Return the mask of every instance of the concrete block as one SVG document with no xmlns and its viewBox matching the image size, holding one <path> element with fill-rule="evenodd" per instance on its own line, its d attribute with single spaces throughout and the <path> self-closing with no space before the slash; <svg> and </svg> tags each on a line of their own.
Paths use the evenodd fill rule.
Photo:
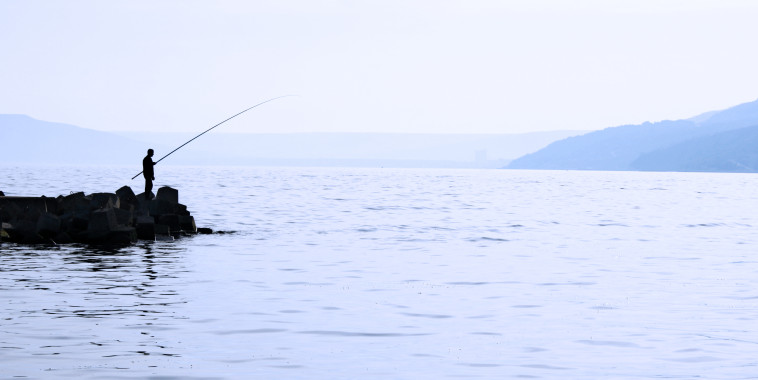
<svg viewBox="0 0 758 380">
<path fill-rule="evenodd" d="M 113 230 L 108 234 L 106 240 L 103 242 L 107 244 L 122 245 L 127 245 L 137 241 L 137 236 L 136 229 L 132 227 L 119 226 Z"/>
<path fill-rule="evenodd" d="M 83 207 L 86 203 L 88 208 L 89 201 L 85 199 L 85 194 L 82 192 L 78 192 L 76 193 L 72 193 L 66 196 L 62 196 L 57 198 L 58 208 L 59 213 L 73 212 L 78 206 Z"/>
<path fill-rule="evenodd" d="M 0 222 L 0 241 L 5 240 L 9 240 L 10 236 L 6 230 L 7 229 L 11 228 L 11 227 L 10 223 Z"/>
<path fill-rule="evenodd" d="M 182 231 L 188 232 L 191 233 L 197 233 L 197 228 L 194 219 L 194 217 L 190 216 L 184 216 L 180 215 L 179 218 L 179 225 Z"/>
<path fill-rule="evenodd" d="M 21 219 L 29 221 L 35 223 L 35 224 L 42 214 L 46 213 L 46 211 L 42 211 L 36 208 L 25 208 L 19 216 L 18 214 L 18 219 Z"/>
<path fill-rule="evenodd" d="M 115 230 L 118 225 L 113 207 L 104 209 L 93 211 L 90 218 L 87 230 L 88 239 L 94 242 L 100 242 L 105 240 L 110 232 Z"/>
<path fill-rule="evenodd" d="M 71 213 L 71 221 L 69 226 L 69 230 L 73 230 L 82 231 L 87 230 L 89 226 L 90 212 L 87 210 L 77 210 Z"/>
<path fill-rule="evenodd" d="M 160 224 L 155 224 L 155 231 L 156 237 L 159 235 L 170 235 L 170 230 L 169 226 Z"/>
<path fill-rule="evenodd" d="M 165 186 L 160 188 L 159 187 L 156 198 L 168 201 L 174 204 L 179 204 L 179 199 L 178 190 L 174 189 L 170 187 Z"/>
<path fill-rule="evenodd" d="M 3 210 L 2 213 L 3 220 L 12 221 L 16 219 L 25 219 L 36 223 L 37 218 L 43 213 L 48 212 L 48 203 L 51 203 L 50 208 L 54 213 L 57 208 L 57 203 L 53 198 L 37 197 L 0 197 L 0 210 Z"/>
<path fill-rule="evenodd" d="M 139 202 L 145 204 L 143 203 L 150 201 L 145 198 L 145 194 L 144 192 L 139 194 L 136 197 Z M 150 194 L 150 200 L 152 200 L 156 198 L 155 194 L 152 191 L 148 194 Z"/>
<path fill-rule="evenodd" d="M 119 208 L 128 210 L 132 205 L 131 209 L 138 208 L 140 203 L 133 191 L 129 186 L 123 186 L 115 192 L 118 197 L 120 202 Z"/>
<path fill-rule="evenodd" d="M 169 235 L 156 235 L 156 241 L 167 241 L 167 242 L 175 240 L 173 236 Z"/>
<path fill-rule="evenodd" d="M 133 212 L 130 210 L 126 210 L 122 208 L 114 208 L 113 210 L 117 220 L 117 224 L 123 226 L 133 226 Z"/>
<path fill-rule="evenodd" d="M 61 226 L 61 221 L 59 217 L 51 213 L 47 212 L 41 215 L 38 219 L 36 225 L 36 233 L 46 238 L 50 238 L 56 235 L 60 232 Z"/>
<path fill-rule="evenodd" d="M 91 210 L 95 210 L 107 208 L 120 208 L 120 201 L 118 196 L 114 193 L 94 193 L 87 196 L 91 199 L 90 208 Z"/>
<path fill-rule="evenodd" d="M 191 213 L 187 210 L 187 206 L 182 204 L 177 204 L 175 208 L 175 212 L 177 215 L 184 216 L 189 216 L 190 214 Z"/>
<path fill-rule="evenodd" d="M 43 237 L 37 234 L 36 221 L 34 222 L 22 219 L 11 224 L 10 228 L 6 229 L 10 241 L 29 244 L 37 244 L 45 241 Z"/>
<path fill-rule="evenodd" d="M 41 197 L 9 197 L 5 196 L 0 198 L 0 209 L 20 210 L 25 213 L 33 210 L 38 215 L 45 212 L 57 213 L 57 201 L 55 198 Z"/>
<path fill-rule="evenodd" d="M 59 200 L 59 215 L 71 215 L 72 219 L 76 219 L 81 222 L 83 221 L 82 229 L 86 229 L 90 213 L 90 200 L 86 198 L 82 193 L 76 193 Z"/>
<path fill-rule="evenodd" d="M 66 232 L 62 232 L 58 234 L 52 239 L 56 244 L 69 244 L 74 242 L 74 241 L 73 237 L 68 233 Z"/>
<path fill-rule="evenodd" d="M 4 202 L 0 204 L 0 219 L 7 221 L 12 221 L 17 219 L 23 215 L 24 211 L 18 204 L 11 202 Z"/>
<path fill-rule="evenodd" d="M 179 222 L 179 216 L 175 214 L 163 214 L 158 217 L 158 223 L 169 226 L 170 232 L 176 232 L 181 230 Z"/>
<path fill-rule="evenodd" d="M 149 214 L 155 216 L 167 214 L 175 214 L 175 203 L 171 203 L 171 202 L 164 199 L 159 199 L 157 198 L 149 202 Z"/>
<path fill-rule="evenodd" d="M 135 222 L 137 237 L 143 240 L 155 240 L 155 223 L 153 217 L 145 216 L 138 216 Z"/>
</svg>

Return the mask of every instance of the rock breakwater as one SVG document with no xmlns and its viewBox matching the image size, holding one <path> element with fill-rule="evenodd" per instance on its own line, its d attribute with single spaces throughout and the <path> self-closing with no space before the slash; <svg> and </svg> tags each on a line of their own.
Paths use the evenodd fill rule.
<svg viewBox="0 0 758 380">
<path fill-rule="evenodd" d="M 179 203 L 179 195 L 177 190 L 170 187 L 161 187 L 155 196 L 151 195 L 148 201 L 143 194 L 135 195 L 130 187 L 125 186 L 112 193 L 95 193 L 87 195 L 81 192 L 55 197 L 30 197 L 4 196 L 0 191 L 0 240 L 26 244 L 41 244 L 50 243 L 57 244 L 78 243 L 123 245 L 133 243 L 139 240 L 172 240 L 176 237 L 198 233 L 194 218 L 183 204 Z M 212 232 L 207 229 L 200 229 L 201 233 Z"/>
</svg>

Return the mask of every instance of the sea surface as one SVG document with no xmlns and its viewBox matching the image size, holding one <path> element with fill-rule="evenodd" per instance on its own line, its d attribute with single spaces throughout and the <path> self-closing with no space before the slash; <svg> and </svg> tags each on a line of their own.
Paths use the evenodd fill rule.
<svg viewBox="0 0 758 380">
<path fill-rule="evenodd" d="M 758 174 L 416 169 L 184 167 L 158 165 L 156 186 L 174 186 L 200 226 L 227 233 L 189 237 L 172 242 L 144 242 L 118 250 L 86 246 L 25 246 L 0 244 L 0 378 L 157 379 L 438 379 L 442 378 L 627 379 L 758 379 Z M 0 189 L 8 195 L 55 196 L 75 191 L 110 192 L 129 184 L 139 193 L 143 181 L 130 179 L 139 167 L 0 166 Z"/>
</svg>

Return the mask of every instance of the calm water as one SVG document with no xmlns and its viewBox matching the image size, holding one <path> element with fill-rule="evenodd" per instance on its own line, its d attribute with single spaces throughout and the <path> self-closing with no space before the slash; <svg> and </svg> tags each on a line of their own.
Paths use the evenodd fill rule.
<svg viewBox="0 0 758 380">
<path fill-rule="evenodd" d="M 454 378 L 659 378 L 758 379 L 758 176 L 746 174 L 647 173 L 547 171 L 177 167 L 157 167 L 158 185 L 174 185 L 200 225 L 236 233 L 186 238 L 173 243 L 143 243 L 119 250 L 99 250 L 83 246 L 27 247 L 2 243 L 0 254 L 0 378 L 175 379 L 300 378 L 304 379 L 361 378 L 423 379 Z M 0 167 L 0 188 L 8 195 L 56 195 L 76 191 L 112 191 L 127 183 L 138 191 L 142 182 L 129 180 L 140 168 L 5 167 Z"/>
</svg>

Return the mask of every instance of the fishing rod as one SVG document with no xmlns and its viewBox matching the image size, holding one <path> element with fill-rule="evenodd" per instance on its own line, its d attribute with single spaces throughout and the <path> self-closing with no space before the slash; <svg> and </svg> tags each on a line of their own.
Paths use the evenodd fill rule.
<svg viewBox="0 0 758 380">
<path fill-rule="evenodd" d="M 277 99 L 286 97 L 295 96 L 297 95 L 285 95 L 272 98 L 257 104 L 242 111 L 230 117 L 208 129 L 181 145 L 164 156 L 154 163 L 156 164 L 158 163 L 173 153 L 206 133 L 230 120 L 241 114 L 259 106 Z M 144 172 L 140 171 L 139 173 L 135 175 L 132 179 L 133 180 L 138 176 Z"/>
</svg>

